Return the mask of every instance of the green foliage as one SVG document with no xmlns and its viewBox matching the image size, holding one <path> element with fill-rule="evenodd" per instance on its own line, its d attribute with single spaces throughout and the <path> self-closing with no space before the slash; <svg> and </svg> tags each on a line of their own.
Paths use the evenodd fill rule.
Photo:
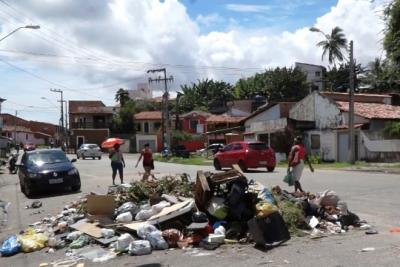
<svg viewBox="0 0 400 267">
<path fill-rule="evenodd" d="M 115 99 L 118 103 L 119 102 L 121 107 L 123 107 L 127 101 L 131 100 L 130 99 L 128 91 L 123 89 L 124 88 L 121 88 L 116 92 Z"/>
<path fill-rule="evenodd" d="M 194 136 L 191 134 L 181 131 L 176 130 L 172 132 L 172 138 L 174 142 L 185 141 L 189 141 L 194 139 Z"/>
<path fill-rule="evenodd" d="M 205 79 L 207 80 L 198 80 L 198 82 L 190 85 L 185 85 L 181 86 L 183 94 L 180 99 L 179 106 L 181 111 L 186 112 L 194 110 L 199 110 L 208 111 L 227 108 L 226 107 L 227 102 L 233 100 L 234 98 L 232 85 L 223 81 L 216 81 L 212 80 Z"/>
<path fill-rule="evenodd" d="M 292 101 L 298 101 L 307 95 L 309 86 L 306 80 L 306 75 L 298 68 L 279 68 L 269 69 L 262 73 L 258 73 L 251 77 L 244 79 L 240 79 L 235 86 L 234 94 L 237 99 L 251 99 L 257 95 L 265 96 L 269 102 Z"/>
<path fill-rule="evenodd" d="M 326 74 L 326 86 L 327 90 L 332 91 L 346 92 L 349 87 L 350 66 L 349 63 L 342 63 L 338 66 L 339 67 L 335 66 L 333 68 L 329 68 L 329 69 Z M 357 77 L 364 72 L 364 70 L 360 64 L 355 63 L 354 71 L 356 79 L 355 80 L 355 88 L 357 88 L 361 82 L 361 80 Z"/>
<path fill-rule="evenodd" d="M 322 61 L 327 54 L 328 54 L 328 60 L 330 64 L 334 64 L 335 65 L 337 61 L 342 62 L 345 58 L 345 57 L 342 52 L 342 49 L 346 51 L 347 47 L 347 40 L 343 31 L 341 28 L 336 26 L 336 27 L 332 29 L 331 34 L 327 34 L 325 35 L 326 39 L 317 43 L 317 46 L 322 47 L 323 51 L 322 56 Z"/>
<path fill-rule="evenodd" d="M 400 122 L 391 122 L 385 127 L 384 132 L 390 136 L 390 137 L 395 138 L 400 138 Z"/>
<path fill-rule="evenodd" d="M 135 134 L 134 121 L 133 117 L 135 113 L 135 107 L 136 109 L 135 103 L 133 100 L 129 99 L 124 104 L 124 106 L 121 106 L 119 111 L 115 116 L 114 114 L 112 125 L 112 130 L 113 132 L 124 133 L 130 133 Z"/>
<path fill-rule="evenodd" d="M 368 92 L 375 93 L 383 93 L 400 92 L 400 82 L 399 84 L 400 76 L 400 71 L 396 66 L 391 60 L 387 59 L 382 60 L 378 58 L 368 64 L 368 70 L 365 76 L 362 80 L 362 83 L 369 87 Z"/>
<path fill-rule="evenodd" d="M 300 228 L 304 228 L 305 222 L 305 217 L 302 208 L 300 204 L 294 203 L 291 202 L 286 200 L 283 200 L 277 203 L 279 207 L 282 212 L 282 216 L 287 226 L 290 233 L 294 235 L 300 235 L 299 227 Z M 274 198 L 277 199 L 277 197 Z"/>
<path fill-rule="evenodd" d="M 312 165 L 313 164 L 321 164 L 322 160 L 321 161 L 321 156 L 318 154 L 311 154 L 313 155 L 309 155 L 308 158 Z"/>
<path fill-rule="evenodd" d="M 388 58 L 394 62 L 398 66 L 400 63 L 400 0 L 393 0 L 386 8 L 384 12 L 384 19 L 386 24 L 386 28 L 384 40 L 383 44 L 387 54 Z"/>
</svg>

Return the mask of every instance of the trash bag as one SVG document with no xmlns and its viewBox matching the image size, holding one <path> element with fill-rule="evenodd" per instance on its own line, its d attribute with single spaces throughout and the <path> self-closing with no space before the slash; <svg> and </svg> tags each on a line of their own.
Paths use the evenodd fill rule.
<svg viewBox="0 0 400 267">
<path fill-rule="evenodd" d="M 288 184 L 288 186 L 293 186 L 295 181 L 293 174 L 293 172 L 289 170 L 288 171 L 283 180 L 284 182 Z"/>
<path fill-rule="evenodd" d="M 331 206 L 336 207 L 340 199 L 336 192 L 331 190 L 326 190 L 320 193 L 319 193 L 316 200 L 319 205 L 323 207 L 326 206 Z"/>
<path fill-rule="evenodd" d="M 162 250 L 167 249 L 169 248 L 168 244 L 162 236 L 162 232 L 158 230 L 157 231 L 151 232 L 151 233 L 147 235 L 146 240 L 148 240 L 150 243 L 152 247 L 152 248 Z"/>
<path fill-rule="evenodd" d="M 127 202 L 123 204 L 117 209 L 117 215 L 119 215 L 126 212 L 130 212 L 134 217 L 139 211 L 139 207 L 137 205 L 132 202 Z"/>
<path fill-rule="evenodd" d="M 0 252 L 1 256 L 11 256 L 20 252 L 21 248 L 21 244 L 19 243 L 16 235 L 11 235 L 13 236 L 8 237 L 3 243 L 0 249 Z"/>
<path fill-rule="evenodd" d="M 145 223 L 138 228 L 137 233 L 138 236 L 143 239 L 146 239 L 146 236 L 152 232 L 157 231 L 159 230 L 154 226 L 150 224 L 146 223 Z"/>
<path fill-rule="evenodd" d="M 150 242 L 147 240 L 136 240 L 132 242 L 131 242 L 129 246 L 129 254 L 132 255 L 138 256 L 143 255 L 151 254 L 152 251 Z"/>
<path fill-rule="evenodd" d="M 273 205 L 268 202 L 264 201 L 260 201 L 260 202 L 256 204 L 256 217 L 258 218 L 262 218 L 267 216 L 274 212 L 277 212 L 278 210 L 278 208 L 274 205 Z"/>
<path fill-rule="evenodd" d="M 18 239 L 21 244 L 22 251 L 26 253 L 36 251 L 41 249 L 45 247 L 47 243 L 48 239 L 48 238 L 45 234 L 41 233 L 36 233 L 36 231 L 32 228 L 28 228 L 25 232 L 24 234 L 18 236 Z"/>
<path fill-rule="evenodd" d="M 103 228 L 102 227 L 101 232 L 102 237 L 106 238 L 110 238 L 114 236 L 115 235 L 115 231 L 112 229 Z"/>
<path fill-rule="evenodd" d="M 116 250 L 120 251 L 124 251 L 128 249 L 130 243 L 134 241 L 134 239 L 130 234 L 126 233 L 124 234 L 122 234 L 118 239 L 116 243 Z"/>
<path fill-rule="evenodd" d="M 66 238 L 67 240 L 72 241 L 73 241 L 79 238 L 82 234 L 83 233 L 79 231 L 76 231 L 69 233 Z"/>
<path fill-rule="evenodd" d="M 122 223 L 127 223 L 132 221 L 133 220 L 133 216 L 132 216 L 131 212 L 120 213 L 116 218 L 116 221 Z"/>
<path fill-rule="evenodd" d="M 89 236 L 83 234 L 80 236 L 70 244 L 69 248 L 74 249 L 78 249 L 83 247 L 89 244 L 90 240 Z"/>
</svg>

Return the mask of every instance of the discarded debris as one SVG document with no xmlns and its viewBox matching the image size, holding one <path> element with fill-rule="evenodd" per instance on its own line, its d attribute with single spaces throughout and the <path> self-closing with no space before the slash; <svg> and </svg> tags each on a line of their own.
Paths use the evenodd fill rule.
<svg viewBox="0 0 400 267">
<path fill-rule="evenodd" d="M 31 204 L 26 206 L 25 208 L 28 209 L 36 209 L 42 207 L 42 202 L 40 201 L 33 201 Z"/>
<path fill-rule="evenodd" d="M 375 251 L 375 248 L 373 247 L 367 247 L 362 249 L 361 248 L 361 252 L 368 252 Z"/>
<path fill-rule="evenodd" d="M 373 229 L 360 222 L 358 216 L 348 210 L 347 204 L 333 191 L 327 190 L 317 194 L 301 193 L 290 193 L 277 186 L 270 189 L 257 182 L 249 181 L 237 165 L 232 170 L 216 173 L 198 171 L 195 183 L 191 182 L 188 175 L 165 176 L 156 180 L 136 182 L 109 187 L 106 196 L 93 192 L 65 206 L 58 214 L 45 216 L 42 220 L 33 223 L 22 235 L 11 237 L 4 242 L 0 251 L 5 256 L 21 252 L 32 252 L 48 246 L 47 252 L 52 253 L 64 247 L 68 247 L 66 254 L 67 258 L 50 264 L 48 266 L 76 265 L 81 258 L 101 263 L 109 261 L 121 254 L 136 256 L 151 254 L 152 250 L 183 249 L 186 254 L 193 256 L 210 256 L 215 254 L 203 250 L 214 250 L 224 244 L 239 244 L 253 242 L 257 245 L 272 248 L 290 240 L 291 235 L 302 235 L 306 233 L 313 239 L 343 233 L 353 227 L 359 227 L 372 233 Z M 29 207 L 40 207 L 41 203 L 35 201 Z M 0 202 L 0 208 L 4 206 L 6 202 Z"/>
</svg>

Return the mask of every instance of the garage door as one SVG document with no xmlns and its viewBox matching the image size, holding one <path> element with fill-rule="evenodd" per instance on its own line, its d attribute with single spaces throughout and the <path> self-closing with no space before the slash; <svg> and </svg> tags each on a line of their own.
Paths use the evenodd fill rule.
<svg viewBox="0 0 400 267">
<path fill-rule="evenodd" d="M 150 147 L 150 148 L 153 152 L 157 152 L 156 145 L 156 141 L 154 140 L 139 140 L 139 144 L 138 151 L 141 151 L 143 149 L 144 145 L 144 144 L 148 143 Z"/>
</svg>

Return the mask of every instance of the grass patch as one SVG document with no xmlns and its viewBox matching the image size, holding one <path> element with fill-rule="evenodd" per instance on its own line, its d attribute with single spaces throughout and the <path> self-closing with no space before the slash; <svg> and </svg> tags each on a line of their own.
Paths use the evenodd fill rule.
<svg viewBox="0 0 400 267">
<path fill-rule="evenodd" d="M 316 169 L 341 169 L 355 167 L 362 167 L 369 166 L 367 165 L 369 164 L 364 161 L 357 161 L 353 166 L 352 164 L 345 162 L 335 162 L 329 163 L 325 162 L 317 164 L 312 164 L 312 166 Z M 288 163 L 286 162 L 288 161 L 280 161 L 277 165 L 277 167 L 280 167 L 287 168 Z"/>
<path fill-rule="evenodd" d="M 170 163 L 174 163 L 188 165 L 195 165 L 208 166 L 212 166 L 213 162 L 212 158 L 207 159 L 203 157 L 196 155 L 191 155 L 190 158 L 186 158 L 174 157 L 164 158 L 160 156 L 162 155 L 156 155 L 153 157 L 155 161 Z"/>
</svg>

